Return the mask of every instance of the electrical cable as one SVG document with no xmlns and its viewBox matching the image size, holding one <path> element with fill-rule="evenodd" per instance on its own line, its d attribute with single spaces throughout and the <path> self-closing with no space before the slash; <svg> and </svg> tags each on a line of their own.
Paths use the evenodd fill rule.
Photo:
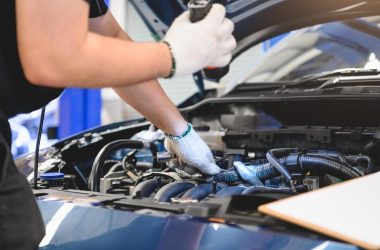
<svg viewBox="0 0 380 250">
<path fill-rule="evenodd" d="M 366 171 L 366 174 L 370 174 L 376 172 L 377 172 L 378 169 L 376 168 L 373 160 L 370 156 L 364 155 L 350 155 L 346 158 L 351 162 L 355 164 L 359 164 L 364 161 L 365 162 L 367 163 Z"/>
<path fill-rule="evenodd" d="M 89 178 L 88 183 L 88 187 L 90 191 L 100 192 L 100 177 L 103 170 L 104 161 L 105 162 L 109 156 L 109 154 L 120 149 L 125 148 L 136 149 L 140 149 L 149 148 L 150 145 L 141 141 L 138 141 L 122 139 L 109 143 L 102 148 L 97 155 L 93 163 L 91 172 Z"/>
<path fill-rule="evenodd" d="M 39 160 L 39 151 L 41 138 L 43 126 L 45 114 L 45 111 L 46 107 L 43 107 L 41 110 L 41 114 L 40 119 L 38 131 L 36 145 L 35 151 L 34 172 L 34 189 L 37 189 L 38 168 Z"/>
<path fill-rule="evenodd" d="M 274 168 L 276 168 L 279 173 L 284 177 L 286 181 L 291 187 L 295 192 L 295 189 L 292 176 L 288 169 L 287 169 L 275 155 L 277 152 L 281 154 L 288 154 L 298 150 L 299 149 L 280 148 L 278 149 L 272 149 L 267 152 L 266 156 L 267 160 L 271 163 Z"/>
</svg>

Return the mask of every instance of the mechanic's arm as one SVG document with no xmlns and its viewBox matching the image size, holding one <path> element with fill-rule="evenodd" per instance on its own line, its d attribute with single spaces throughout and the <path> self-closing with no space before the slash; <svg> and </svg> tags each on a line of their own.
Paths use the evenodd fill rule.
<svg viewBox="0 0 380 250">
<path fill-rule="evenodd" d="M 164 92 L 159 84 L 156 80 L 151 80 L 136 85 L 118 88 L 114 88 L 117 94 L 149 120 L 158 127 L 167 133 L 178 136 L 184 133 L 187 128 L 187 124 L 177 109 Z M 190 145 L 178 145 L 178 142 L 170 142 L 170 138 L 166 140 L 166 146 L 168 150 L 178 155 L 183 161 L 196 167 L 203 172 L 209 174 L 216 174 L 221 170 L 214 163 L 210 150 L 204 142 L 203 142 L 193 130 L 187 137 L 181 140 L 190 140 Z M 110 36 L 125 40 L 131 40 L 127 34 L 123 31 L 109 11 L 103 16 L 90 20 L 90 30 L 105 36 Z"/>
<path fill-rule="evenodd" d="M 187 124 L 185 120 L 184 120 L 175 106 L 166 95 L 157 81 L 158 80 L 150 80 L 139 84 L 125 87 L 115 88 L 114 89 L 117 94 L 130 105 L 159 128 L 168 133 L 175 135 L 180 135 L 186 130 Z M 122 29 L 109 10 L 104 16 L 90 19 L 90 31 L 106 36 L 118 38 L 124 40 L 131 41 L 130 37 Z"/>
<path fill-rule="evenodd" d="M 56 0 L 16 0 L 17 27 L 18 43 L 21 60 L 25 74 L 32 83 L 56 87 L 78 86 L 85 87 L 119 86 L 127 84 L 131 84 L 169 75 L 172 66 L 170 52 L 167 46 L 162 43 L 138 43 L 102 36 L 88 31 L 89 4 L 83 0 L 72 0 L 68 1 Z"/>
<path fill-rule="evenodd" d="M 117 87 L 129 85 L 167 76 L 173 71 L 177 75 L 183 75 L 190 74 L 208 65 L 213 66 L 224 66 L 229 62 L 235 42 L 231 34 L 233 26 L 229 20 L 225 19 L 225 9 L 219 5 L 212 8 L 208 16 L 200 22 L 191 24 L 189 20 L 189 12 L 182 14 L 174 23 L 164 39 L 170 44 L 171 49 L 165 43 L 138 43 L 105 36 L 89 32 L 88 25 L 89 4 L 84 0 L 67 1 L 57 0 L 16 0 L 17 32 L 18 47 L 21 61 L 26 77 L 33 83 L 41 85 L 56 87 Z M 172 63 L 174 57 L 176 64 Z"/>
</svg>

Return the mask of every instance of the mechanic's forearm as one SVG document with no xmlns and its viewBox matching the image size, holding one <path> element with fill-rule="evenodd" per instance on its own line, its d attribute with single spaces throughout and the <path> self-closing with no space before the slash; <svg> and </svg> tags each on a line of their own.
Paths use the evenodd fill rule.
<svg viewBox="0 0 380 250">
<path fill-rule="evenodd" d="M 181 135 L 186 129 L 186 122 L 181 115 L 173 103 L 169 99 L 160 86 L 157 81 L 148 81 L 137 85 L 120 88 L 115 88 L 116 93 L 135 109 L 159 128 L 168 133 L 175 135 Z"/>
<path fill-rule="evenodd" d="M 95 34 L 89 33 L 83 52 L 83 61 L 79 60 L 76 64 L 83 63 L 88 66 L 88 72 L 83 72 L 83 81 L 78 81 L 79 84 L 83 83 L 86 88 L 86 83 L 95 83 L 89 87 L 115 87 L 135 84 L 145 81 L 167 76 L 170 72 L 171 68 L 171 56 L 167 45 L 160 43 L 148 43 L 125 41 L 119 39 L 109 38 Z M 99 48 L 106 48 L 105 51 L 100 51 Z M 92 78 L 86 79 L 89 75 Z"/>
<path fill-rule="evenodd" d="M 179 135 L 183 133 L 187 126 L 186 122 L 181 115 L 178 110 L 168 97 L 159 84 L 157 80 L 150 80 L 139 84 L 127 87 L 115 88 L 114 89 L 117 94 L 131 106 L 159 128 L 168 133 L 175 135 Z M 115 37 L 121 39 L 131 41 L 131 39 L 126 32 L 123 31 L 110 12 L 101 17 L 90 20 L 90 30 L 97 33 L 107 36 Z"/>
</svg>

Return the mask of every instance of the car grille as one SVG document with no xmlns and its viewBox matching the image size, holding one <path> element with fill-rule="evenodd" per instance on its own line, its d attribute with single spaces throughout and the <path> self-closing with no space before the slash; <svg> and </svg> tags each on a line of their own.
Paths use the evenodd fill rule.
<svg viewBox="0 0 380 250">
<path fill-rule="evenodd" d="M 364 87 L 361 92 L 363 94 L 380 94 L 380 87 Z"/>
</svg>

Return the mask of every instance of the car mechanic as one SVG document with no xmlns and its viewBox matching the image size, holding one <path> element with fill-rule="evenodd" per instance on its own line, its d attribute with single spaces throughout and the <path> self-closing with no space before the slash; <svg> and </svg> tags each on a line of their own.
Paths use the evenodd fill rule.
<svg viewBox="0 0 380 250">
<path fill-rule="evenodd" d="M 77 0 L 73 1 L 51 0 L 1 0 L 0 5 L 0 30 L 2 34 L 0 40 L 0 249 L 36 249 L 44 234 L 44 226 L 29 184 L 26 179 L 16 168 L 9 149 L 11 142 L 11 133 L 7 119 L 18 114 L 32 111 L 42 107 L 60 95 L 65 87 L 85 87 L 89 88 L 112 87 L 120 97 L 167 134 L 165 143 L 167 150 L 177 155 L 180 160 L 211 176 L 221 171 L 214 161 L 210 149 L 182 117 L 177 109 L 162 90 L 156 78 L 182 76 L 191 74 L 207 66 L 224 67 L 230 62 L 232 50 L 236 47 L 236 42 L 232 34 L 234 27 L 233 23 L 225 17 L 226 10 L 222 5 L 214 4 L 206 17 L 198 22 L 191 24 L 188 11 L 179 16 L 174 22 L 161 42 L 155 43 L 138 43 L 131 40 L 127 33 L 123 31 L 109 11 L 103 0 Z"/>
</svg>

